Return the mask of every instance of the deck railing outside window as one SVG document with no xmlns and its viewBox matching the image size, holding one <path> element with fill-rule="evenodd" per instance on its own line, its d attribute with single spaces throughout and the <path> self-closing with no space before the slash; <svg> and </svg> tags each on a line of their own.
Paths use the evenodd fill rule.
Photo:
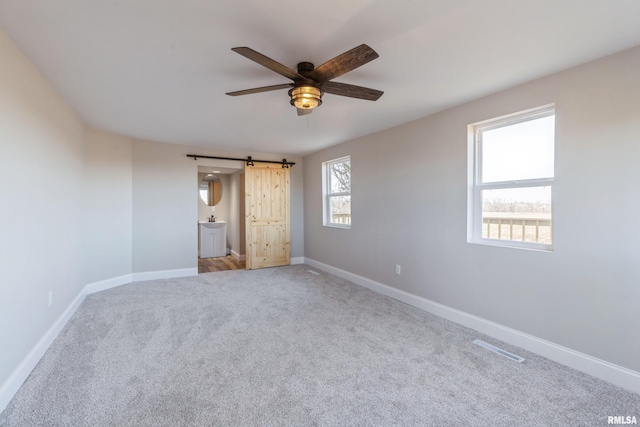
<svg viewBox="0 0 640 427">
<path fill-rule="evenodd" d="M 551 220 L 549 214 L 538 214 L 530 213 L 522 214 L 514 213 L 510 214 L 500 213 L 490 213 L 484 212 L 483 216 L 482 237 L 487 239 L 510 240 L 541 243 L 552 243 L 552 235 Z"/>
<path fill-rule="evenodd" d="M 333 223 L 344 224 L 351 224 L 351 214 L 344 214 L 333 213 L 331 222 Z"/>
</svg>

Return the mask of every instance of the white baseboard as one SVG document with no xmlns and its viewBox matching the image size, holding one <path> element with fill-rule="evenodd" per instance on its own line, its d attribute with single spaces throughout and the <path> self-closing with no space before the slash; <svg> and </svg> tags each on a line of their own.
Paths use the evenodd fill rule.
<svg viewBox="0 0 640 427">
<path fill-rule="evenodd" d="M 87 295 L 102 291 L 123 285 L 128 284 L 133 282 L 132 278 L 132 274 L 128 274 L 92 283 L 85 286 L 85 292 Z"/>
<path fill-rule="evenodd" d="M 90 294 L 106 290 L 123 285 L 135 282 L 147 280 L 151 280 L 194 276 L 198 274 L 197 268 L 188 268 L 184 269 L 165 270 L 149 272 L 145 272 L 128 274 L 92 283 L 86 285 L 84 290 L 86 294 Z"/>
<path fill-rule="evenodd" d="M 56 321 L 53 324 L 13 372 L 0 388 L 0 412 L 2 412 L 30 374 L 50 346 L 62 330 L 86 297 L 85 289 L 83 289 Z"/>
<path fill-rule="evenodd" d="M 153 280 L 184 277 L 197 276 L 198 272 L 197 266 L 196 268 L 191 268 L 179 269 L 156 271 L 133 273 L 132 276 L 132 281 L 135 282 L 149 280 Z"/>
<path fill-rule="evenodd" d="M 231 250 L 231 254 L 236 260 L 241 261 L 245 261 L 246 259 L 246 255 L 241 255 L 237 252 L 233 250 Z"/>
<path fill-rule="evenodd" d="M 84 300 L 87 295 L 113 288 L 119 286 L 139 281 L 194 276 L 198 274 L 197 268 L 168 270 L 128 274 L 88 284 L 83 288 L 77 296 L 18 366 L 0 388 L 0 412 L 2 412 L 30 374 L 50 346 Z"/>
<path fill-rule="evenodd" d="M 572 368 L 609 382 L 636 393 L 640 393 L 640 373 L 608 362 L 571 349 L 470 314 L 389 286 L 349 272 L 305 257 L 306 264 L 357 284 L 415 307 L 475 330 Z"/>
<path fill-rule="evenodd" d="M 290 265 L 295 265 L 304 264 L 305 262 L 305 258 L 303 257 L 296 257 L 290 259 Z"/>
</svg>

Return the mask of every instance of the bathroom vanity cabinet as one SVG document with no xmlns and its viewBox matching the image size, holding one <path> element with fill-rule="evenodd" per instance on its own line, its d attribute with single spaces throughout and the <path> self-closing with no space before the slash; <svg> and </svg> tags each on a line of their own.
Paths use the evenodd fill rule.
<svg viewBox="0 0 640 427">
<path fill-rule="evenodd" d="M 226 222 L 199 222 L 199 258 L 205 258 L 226 256 Z"/>
</svg>

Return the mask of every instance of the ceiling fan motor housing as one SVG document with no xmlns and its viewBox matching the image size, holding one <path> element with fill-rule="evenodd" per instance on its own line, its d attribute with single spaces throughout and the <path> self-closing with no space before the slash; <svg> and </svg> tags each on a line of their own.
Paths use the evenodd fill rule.
<svg viewBox="0 0 640 427">
<path fill-rule="evenodd" d="M 315 67 L 313 63 L 307 62 L 301 62 L 297 64 L 298 75 L 299 74 L 303 76 L 307 78 L 307 74 L 314 70 Z"/>
</svg>

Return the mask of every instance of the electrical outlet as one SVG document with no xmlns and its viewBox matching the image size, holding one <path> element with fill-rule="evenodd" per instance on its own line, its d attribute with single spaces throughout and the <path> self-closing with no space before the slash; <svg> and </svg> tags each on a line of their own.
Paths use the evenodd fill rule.
<svg viewBox="0 0 640 427">
<path fill-rule="evenodd" d="M 48 306 L 51 306 L 53 302 L 53 291 L 49 291 L 48 298 Z"/>
<path fill-rule="evenodd" d="M 395 266 L 395 274 L 397 275 L 401 275 L 401 265 L 397 264 Z"/>
</svg>

